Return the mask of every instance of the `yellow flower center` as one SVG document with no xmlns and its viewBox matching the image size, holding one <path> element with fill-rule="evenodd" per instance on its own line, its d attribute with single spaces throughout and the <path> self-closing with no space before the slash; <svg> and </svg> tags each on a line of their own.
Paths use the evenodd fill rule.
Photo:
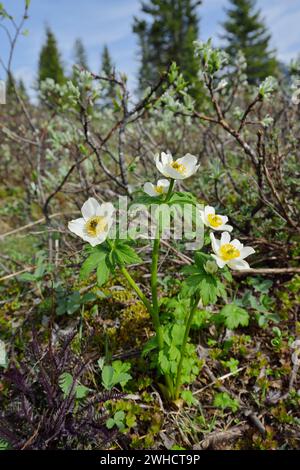
<svg viewBox="0 0 300 470">
<path fill-rule="evenodd" d="M 162 194 L 164 190 L 163 186 L 157 186 L 156 185 L 155 190 L 158 194 Z"/>
<path fill-rule="evenodd" d="M 207 219 L 209 223 L 212 227 L 217 228 L 221 226 L 223 224 L 222 219 L 219 215 L 209 214 L 208 213 Z"/>
<path fill-rule="evenodd" d="M 184 175 L 186 172 L 186 167 L 182 164 L 178 164 L 180 163 L 176 162 L 177 161 L 171 163 L 171 167 L 180 173 Z"/>
<path fill-rule="evenodd" d="M 88 235 L 92 237 L 95 237 L 107 230 L 107 222 L 105 217 L 99 216 L 93 216 L 87 221 L 85 225 L 85 229 Z"/>
<path fill-rule="evenodd" d="M 240 255 L 240 251 L 231 244 L 229 243 L 228 243 L 221 246 L 219 252 L 220 257 L 224 260 L 222 261 L 228 261 L 239 257 Z"/>
</svg>

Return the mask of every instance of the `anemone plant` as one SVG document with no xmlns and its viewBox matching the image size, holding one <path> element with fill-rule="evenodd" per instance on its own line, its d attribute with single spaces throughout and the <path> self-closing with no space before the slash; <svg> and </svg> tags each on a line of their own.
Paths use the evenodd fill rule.
<svg viewBox="0 0 300 470">
<path fill-rule="evenodd" d="M 151 362 L 156 364 L 159 376 L 164 376 L 164 383 L 158 383 L 167 400 L 179 400 L 184 385 L 192 382 L 199 372 L 199 361 L 194 347 L 189 340 L 191 326 L 200 306 L 216 303 L 218 296 L 226 300 L 225 283 L 231 280 L 229 268 L 239 270 L 250 268 L 245 258 L 254 252 L 253 248 L 244 246 L 236 239 L 231 241 L 229 233 L 232 229 L 226 216 L 216 214 L 215 209 L 209 206 L 203 208 L 192 194 L 188 192 L 175 191 L 176 180 L 183 180 L 195 174 L 199 166 L 196 157 L 190 154 L 175 160 L 169 152 L 156 156 L 155 161 L 158 170 L 166 179 L 158 180 L 157 185 L 147 181 L 143 187 L 143 194 L 134 198 L 134 203 L 142 204 L 145 211 L 153 215 L 154 231 L 151 226 L 152 244 L 150 287 L 151 295 L 147 296 L 128 271 L 126 266 L 143 262 L 131 245 L 136 240 L 129 235 L 122 234 L 118 223 L 114 219 L 113 205 L 109 203 L 100 204 L 93 198 L 89 198 L 82 207 L 82 218 L 69 222 L 69 229 L 93 247 L 81 270 L 81 276 L 86 277 L 96 268 L 98 284 L 103 285 L 115 269 L 119 268 L 130 285 L 145 306 L 151 317 L 155 334 L 145 346 L 143 355 L 151 355 Z M 161 242 L 166 233 L 170 235 L 170 219 L 176 225 L 183 214 L 187 214 L 191 225 L 197 232 L 202 234 L 201 243 L 194 244 L 195 256 L 194 264 L 183 269 L 185 276 L 179 296 L 185 307 L 180 315 L 166 319 L 162 311 L 163 301 L 159 298 L 158 285 L 158 270 Z M 212 231 L 221 232 L 221 239 L 217 241 Z M 207 253 L 206 245 L 211 242 L 213 253 Z M 210 238 L 204 234 L 204 228 L 210 230 Z"/>
</svg>

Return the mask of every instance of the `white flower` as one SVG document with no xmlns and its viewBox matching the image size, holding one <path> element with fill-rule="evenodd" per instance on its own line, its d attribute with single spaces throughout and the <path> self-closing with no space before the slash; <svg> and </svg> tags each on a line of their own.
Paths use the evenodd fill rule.
<svg viewBox="0 0 300 470">
<path fill-rule="evenodd" d="M 147 182 L 144 184 L 144 188 L 143 188 L 145 193 L 152 197 L 156 197 L 161 195 L 162 194 L 166 194 L 168 191 L 170 184 L 169 180 L 163 179 L 159 180 L 158 179 L 157 185 L 152 184 L 151 182 Z"/>
<path fill-rule="evenodd" d="M 155 160 L 157 169 L 166 177 L 171 178 L 177 180 L 182 180 L 187 178 L 191 176 L 196 172 L 199 167 L 197 164 L 197 159 L 194 155 L 186 154 L 185 156 L 174 161 L 171 154 L 162 152 L 161 155 L 156 155 Z"/>
<path fill-rule="evenodd" d="M 213 207 L 209 206 L 205 206 L 204 210 L 200 211 L 201 219 L 205 226 L 209 227 L 214 230 L 219 231 L 226 231 L 230 232 L 234 229 L 231 225 L 227 225 L 228 217 L 215 214 L 215 210 Z"/>
<path fill-rule="evenodd" d="M 210 234 L 210 236 L 214 253 L 216 253 L 211 256 L 216 260 L 217 265 L 222 269 L 227 264 L 231 269 L 240 270 L 249 269 L 250 267 L 248 263 L 243 259 L 252 254 L 256 251 L 251 247 L 244 247 L 240 241 L 236 239 L 230 241 L 231 238 L 229 232 L 223 232 L 220 241 L 216 239 L 213 233 Z"/>
<path fill-rule="evenodd" d="M 114 206 L 110 203 L 99 204 L 95 198 L 89 198 L 83 205 L 81 211 L 83 217 L 69 222 L 68 226 L 69 230 L 76 234 L 84 240 L 90 243 L 93 247 L 104 242 L 107 237 L 113 221 Z"/>
</svg>

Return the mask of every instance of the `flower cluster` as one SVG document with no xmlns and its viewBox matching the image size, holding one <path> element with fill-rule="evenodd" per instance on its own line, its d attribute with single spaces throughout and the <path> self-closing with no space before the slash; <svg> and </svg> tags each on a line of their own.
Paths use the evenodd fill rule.
<svg viewBox="0 0 300 470">
<path fill-rule="evenodd" d="M 244 259 L 255 252 L 252 247 L 244 247 L 242 243 L 237 239 L 231 240 L 230 233 L 234 228 L 228 224 L 228 217 L 216 213 L 214 208 L 210 206 L 206 206 L 200 213 L 201 220 L 206 227 L 213 231 L 222 232 L 220 240 L 217 240 L 213 232 L 209 233 L 213 252 L 212 256 L 220 269 L 226 265 L 232 269 L 240 270 L 249 269 L 249 265 Z M 90 198 L 84 204 L 81 211 L 83 217 L 69 222 L 68 229 L 93 246 L 103 243 L 107 238 L 113 222 L 114 206 L 110 203 L 104 203 L 100 205 L 94 198 Z M 165 153 L 163 152 L 155 157 L 156 166 L 158 170 L 166 179 L 159 179 L 156 184 L 147 181 L 144 185 L 144 192 L 151 197 L 157 197 L 168 193 L 170 189 L 171 180 L 173 184 L 177 180 L 183 180 L 195 174 L 199 167 L 197 159 L 194 155 L 188 154 L 176 160 L 174 160 L 170 152 Z"/>
<path fill-rule="evenodd" d="M 244 247 L 242 243 L 237 239 L 231 240 L 229 232 L 233 230 L 232 226 L 227 224 L 229 217 L 216 214 L 214 208 L 210 206 L 206 206 L 200 214 L 203 224 L 210 229 L 217 231 L 222 231 L 221 239 L 217 240 L 212 231 L 210 235 L 213 252 L 212 256 L 215 260 L 218 266 L 222 269 L 226 264 L 230 268 L 238 270 L 249 269 L 249 265 L 244 259 L 256 251 L 251 247 Z M 159 172 L 168 178 L 175 180 L 183 180 L 195 174 L 199 167 L 197 163 L 197 157 L 191 154 L 187 154 L 181 158 L 174 160 L 171 154 L 162 152 L 155 157 L 156 166 Z M 149 196 L 154 197 L 167 193 L 170 185 L 169 180 L 164 179 L 158 181 L 156 186 L 149 182 L 145 183 L 144 190 Z"/>
</svg>

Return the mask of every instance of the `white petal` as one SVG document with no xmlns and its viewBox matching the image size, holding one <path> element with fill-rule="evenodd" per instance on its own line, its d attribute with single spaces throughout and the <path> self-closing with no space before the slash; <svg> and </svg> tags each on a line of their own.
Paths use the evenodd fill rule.
<svg viewBox="0 0 300 470">
<path fill-rule="evenodd" d="M 226 224 L 228 221 L 228 217 L 226 216 L 219 215 L 219 217 L 221 217 L 223 224 Z"/>
<path fill-rule="evenodd" d="M 187 168 L 194 169 L 197 164 L 198 158 L 193 155 L 188 153 L 185 156 L 178 159 L 177 158 L 177 162 L 180 164 L 182 164 Z"/>
<path fill-rule="evenodd" d="M 231 269 L 240 270 L 250 269 L 250 267 L 248 263 L 244 260 L 232 260 L 227 263 L 228 265 Z"/>
<path fill-rule="evenodd" d="M 226 262 L 221 259 L 221 258 L 216 255 L 212 254 L 211 256 L 214 258 L 218 266 L 218 267 L 223 268 L 226 264 Z"/>
<path fill-rule="evenodd" d="M 223 225 L 219 227 L 215 227 L 214 229 L 218 231 L 222 231 L 231 232 L 233 229 L 234 228 L 230 225 L 225 225 L 227 224 Z"/>
<path fill-rule="evenodd" d="M 94 198 L 89 198 L 83 205 L 81 211 L 83 216 L 86 221 L 90 218 L 96 215 L 99 215 L 98 212 L 100 209 L 100 205 L 96 199 Z"/>
<path fill-rule="evenodd" d="M 215 214 L 215 210 L 214 207 L 210 206 L 205 206 L 204 211 L 205 217 L 206 217 L 210 214 L 214 215 Z"/>
<path fill-rule="evenodd" d="M 163 175 L 167 177 L 169 176 L 166 172 L 165 170 L 166 168 L 162 163 L 160 160 L 159 155 L 156 155 L 155 159 L 156 165 L 157 168 L 159 172 L 163 174 Z"/>
<path fill-rule="evenodd" d="M 241 259 L 243 259 L 250 255 L 255 253 L 255 250 L 251 247 L 243 247 L 241 250 Z"/>
<path fill-rule="evenodd" d="M 221 236 L 221 247 L 224 244 L 230 243 L 230 238 L 231 240 L 230 234 L 227 232 L 223 232 Z"/>
<path fill-rule="evenodd" d="M 243 245 L 239 240 L 235 239 L 231 241 L 231 243 L 235 248 L 241 252 L 243 248 Z"/>
<path fill-rule="evenodd" d="M 108 219 L 112 218 L 113 213 L 114 215 L 115 209 L 112 203 L 102 203 L 99 207 L 97 211 L 97 215 L 106 217 Z"/>
<path fill-rule="evenodd" d="M 173 179 L 182 180 L 186 178 L 187 176 L 174 169 L 174 168 L 170 166 L 166 166 L 164 169 L 164 176 L 167 176 Z"/>
<path fill-rule="evenodd" d="M 89 243 L 90 243 L 92 247 L 94 247 L 104 242 L 107 237 L 108 233 L 109 232 L 103 232 L 100 236 L 96 237 L 85 237 L 85 240 Z"/>
<path fill-rule="evenodd" d="M 68 229 L 72 232 L 76 234 L 78 236 L 82 238 L 84 238 L 84 231 L 85 221 L 83 218 L 79 218 L 71 221 L 68 224 Z"/>
<path fill-rule="evenodd" d="M 161 155 L 161 161 L 163 165 L 167 165 L 172 163 L 173 162 L 173 158 L 171 154 L 172 153 L 166 152 L 168 153 L 162 152 Z"/>
<path fill-rule="evenodd" d="M 213 251 L 217 254 L 220 248 L 220 241 L 216 239 L 213 233 L 211 231 L 210 236 L 210 237 L 212 245 Z"/>
<path fill-rule="evenodd" d="M 170 181 L 166 179 L 161 179 L 157 181 L 157 186 L 159 186 L 163 187 L 165 192 L 167 192 L 167 189 L 168 191 L 170 185 Z"/>
<path fill-rule="evenodd" d="M 154 188 L 154 185 L 152 183 L 148 182 L 146 184 L 145 182 L 143 189 L 145 193 L 152 197 L 157 197 L 157 193 Z"/>
<path fill-rule="evenodd" d="M 187 178 L 195 174 L 197 171 L 200 165 L 195 166 L 191 166 L 191 165 L 187 167 L 187 172 L 185 178 Z"/>
</svg>

